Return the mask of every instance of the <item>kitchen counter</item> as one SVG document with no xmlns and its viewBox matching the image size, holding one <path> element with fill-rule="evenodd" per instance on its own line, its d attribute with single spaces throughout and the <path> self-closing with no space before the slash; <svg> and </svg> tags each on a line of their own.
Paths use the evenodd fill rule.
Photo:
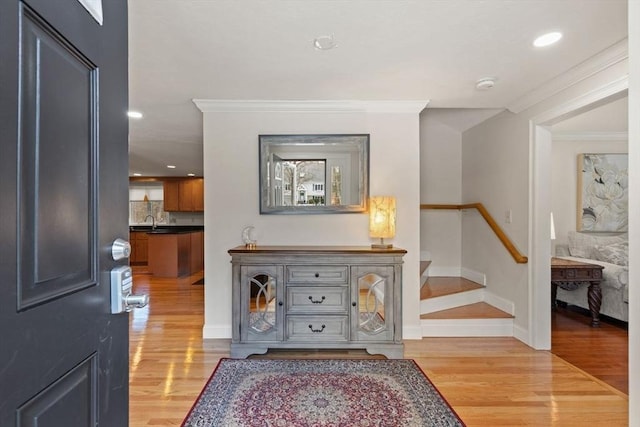
<svg viewBox="0 0 640 427">
<path fill-rule="evenodd" d="M 193 274 L 204 269 L 204 226 L 159 226 L 153 230 L 151 225 L 136 225 L 130 227 L 130 232 L 134 234 L 142 234 L 147 236 L 148 244 L 148 270 L 152 275 L 162 277 L 181 277 Z"/>
<path fill-rule="evenodd" d="M 177 234 L 188 233 L 198 231 L 204 231 L 204 226 L 176 226 L 160 225 L 153 229 L 151 225 L 129 225 L 129 232 L 144 232 L 156 234 Z"/>
</svg>

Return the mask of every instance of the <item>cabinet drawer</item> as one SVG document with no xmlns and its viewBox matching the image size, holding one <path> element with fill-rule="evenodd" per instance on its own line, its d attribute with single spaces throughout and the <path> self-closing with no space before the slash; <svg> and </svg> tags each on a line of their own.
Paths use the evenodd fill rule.
<svg viewBox="0 0 640 427">
<path fill-rule="evenodd" d="M 286 291 L 287 313 L 295 314 L 296 313 L 304 314 L 327 313 L 347 314 L 349 305 L 349 288 L 345 286 L 337 286 L 333 287 L 321 286 L 288 286 Z"/>
<path fill-rule="evenodd" d="M 349 337 L 349 327 L 348 316 L 287 316 L 286 329 L 286 341 L 313 341 L 317 342 L 332 341 L 347 341 Z"/>
<path fill-rule="evenodd" d="M 338 284 L 347 284 L 349 279 L 348 266 L 344 265 L 328 266 L 309 266 L 295 265 L 295 266 L 286 266 L 286 277 L 287 283 L 295 283 L 302 284 L 307 283 Z"/>
</svg>

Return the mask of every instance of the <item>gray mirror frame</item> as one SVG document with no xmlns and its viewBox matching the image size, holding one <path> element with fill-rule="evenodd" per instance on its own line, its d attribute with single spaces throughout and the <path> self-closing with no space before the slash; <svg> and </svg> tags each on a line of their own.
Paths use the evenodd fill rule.
<svg viewBox="0 0 640 427">
<path fill-rule="evenodd" d="M 368 208 L 369 190 L 369 148 L 370 134 L 302 134 L 300 135 L 259 135 L 259 174 L 260 214 L 324 214 L 347 213 L 359 213 L 366 212 Z M 269 147 L 273 145 L 298 144 L 310 144 L 317 145 L 323 143 L 339 144 L 347 140 L 351 141 L 355 138 L 359 146 L 359 170 L 358 174 L 359 204 L 332 206 L 269 206 L 268 160 Z"/>
</svg>

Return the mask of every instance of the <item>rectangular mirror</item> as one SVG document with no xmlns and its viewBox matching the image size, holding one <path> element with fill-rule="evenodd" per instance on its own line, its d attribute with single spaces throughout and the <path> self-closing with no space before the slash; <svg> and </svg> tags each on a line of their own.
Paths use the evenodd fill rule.
<svg viewBox="0 0 640 427">
<path fill-rule="evenodd" d="M 259 135 L 259 144 L 260 214 L 302 214 L 366 212 L 369 190 L 369 134 L 346 134 L 344 135 Z"/>
</svg>

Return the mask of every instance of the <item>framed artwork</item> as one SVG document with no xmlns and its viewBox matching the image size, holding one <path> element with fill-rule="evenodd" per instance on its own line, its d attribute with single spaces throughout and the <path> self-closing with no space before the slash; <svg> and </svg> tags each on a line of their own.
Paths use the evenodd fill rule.
<svg viewBox="0 0 640 427">
<path fill-rule="evenodd" d="M 578 159 L 577 230 L 584 232 L 628 232 L 628 154 L 579 154 Z"/>
</svg>

